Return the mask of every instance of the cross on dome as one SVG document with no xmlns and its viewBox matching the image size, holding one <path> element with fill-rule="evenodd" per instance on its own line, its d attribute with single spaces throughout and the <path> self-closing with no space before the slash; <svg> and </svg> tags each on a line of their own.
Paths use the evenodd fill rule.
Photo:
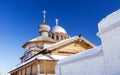
<svg viewBox="0 0 120 75">
<path fill-rule="evenodd" d="M 46 18 L 46 13 L 47 13 L 44 9 L 43 12 L 43 20 L 44 18 L 43 22 L 45 22 Z"/>
<path fill-rule="evenodd" d="M 41 35 L 42 36 L 48 36 L 48 32 L 50 31 L 50 26 L 46 24 L 46 13 L 48 13 L 44 10 L 42 11 L 43 15 L 43 22 L 39 27 L 39 32 Z"/>
<path fill-rule="evenodd" d="M 58 21 L 60 20 L 56 19 L 55 22 L 56 20 L 56 26 L 58 26 Z"/>
</svg>

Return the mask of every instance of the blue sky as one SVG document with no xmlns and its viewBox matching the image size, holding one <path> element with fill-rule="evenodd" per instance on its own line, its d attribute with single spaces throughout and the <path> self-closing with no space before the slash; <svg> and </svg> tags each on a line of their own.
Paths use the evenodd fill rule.
<svg viewBox="0 0 120 75">
<path fill-rule="evenodd" d="M 43 19 L 42 12 L 44 9 L 47 11 L 47 16 L 46 14 L 47 19 L 46 20 L 47 22 L 51 27 L 55 25 L 55 19 L 58 18 L 59 20 L 59 25 L 66 29 L 66 30 L 70 36 L 73 36 L 81 34 L 87 39 L 96 45 L 100 45 L 101 44 L 100 40 L 96 35 L 96 34 L 98 31 L 98 25 L 97 25 L 100 20 L 109 14 L 119 9 L 120 7 L 120 0 L 0 0 L 0 54 L 1 52 L 0 57 L 1 60 L 0 65 L 0 72 L 8 72 L 11 68 L 20 63 L 20 62 L 19 58 L 23 55 L 24 51 L 24 50 L 22 47 L 23 44 L 29 40 L 39 36 L 38 30 L 38 26 L 42 23 Z"/>
</svg>

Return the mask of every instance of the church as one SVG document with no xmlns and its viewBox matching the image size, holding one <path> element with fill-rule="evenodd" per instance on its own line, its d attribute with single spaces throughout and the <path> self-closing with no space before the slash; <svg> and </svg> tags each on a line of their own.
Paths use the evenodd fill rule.
<svg viewBox="0 0 120 75">
<path fill-rule="evenodd" d="M 24 50 L 24 55 L 23 55 L 20 57 L 21 63 L 14 68 L 10 71 L 10 75 L 55 75 L 55 67 L 58 61 L 65 58 L 77 53 L 79 53 L 90 49 L 95 47 L 95 45 L 93 44 L 82 36 L 82 35 L 71 37 L 70 36 L 64 28 L 59 25 L 58 20 L 57 18 L 56 21 L 56 25 L 53 27 L 51 27 L 47 24 L 46 19 L 46 11 L 43 11 L 43 22 L 39 25 L 38 29 L 40 34 L 41 35 L 37 37 L 32 39 L 25 43 L 22 47 L 23 47 L 25 51 Z"/>
</svg>

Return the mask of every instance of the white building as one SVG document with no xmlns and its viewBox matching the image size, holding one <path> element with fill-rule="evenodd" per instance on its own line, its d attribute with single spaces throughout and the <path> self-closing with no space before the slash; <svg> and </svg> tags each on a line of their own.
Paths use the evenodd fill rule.
<svg viewBox="0 0 120 75">
<path fill-rule="evenodd" d="M 118 10 L 109 15 L 101 21 L 100 21 L 98 25 L 99 31 L 97 34 L 101 39 L 102 43 L 102 45 L 88 50 L 71 56 L 59 61 L 57 64 L 56 69 L 56 75 L 120 75 L 120 44 L 119 45 L 120 41 L 120 10 Z"/>
</svg>

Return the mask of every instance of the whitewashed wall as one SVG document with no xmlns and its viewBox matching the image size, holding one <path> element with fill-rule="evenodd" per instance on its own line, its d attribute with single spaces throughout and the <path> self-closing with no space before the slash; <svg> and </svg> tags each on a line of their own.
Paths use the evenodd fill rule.
<svg viewBox="0 0 120 75">
<path fill-rule="evenodd" d="M 56 75 L 105 75 L 104 72 L 105 74 L 104 70 L 105 71 L 103 67 L 104 67 L 104 63 L 103 54 L 101 46 L 99 47 L 97 47 L 89 50 L 82 53 L 77 54 L 69 57 L 58 62 L 57 66 L 56 67 Z"/>
<path fill-rule="evenodd" d="M 89 50 L 82 53 L 76 54 L 72 56 L 71 56 L 59 61 L 57 64 L 56 69 L 56 75 L 120 75 L 120 10 L 118 10 L 109 15 L 101 21 L 100 21 L 98 25 L 99 29 L 99 32 L 97 34 L 101 39 L 102 43 L 101 47 L 97 47 Z"/>
<path fill-rule="evenodd" d="M 79 61 L 64 65 L 61 65 L 61 75 L 103 75 L 104 71 L 103 69 L 102 71 L 102 69 L 104 65 L 102 61 L 100 60 L 104 59 L 100 56 L 96 57 L 87 59 L 82 60 L 84 61 Z"/>
<path fill-rule="evenodd" d="M 109 15 L 99 23 L 99 31 L 98 36 L 101 38 L 102 42 L 103 49 L 105 60 L 106 67 L 106 71 L 107 75 L 120 75 L 120 10 L 117 11 Z"/>
</svg>

